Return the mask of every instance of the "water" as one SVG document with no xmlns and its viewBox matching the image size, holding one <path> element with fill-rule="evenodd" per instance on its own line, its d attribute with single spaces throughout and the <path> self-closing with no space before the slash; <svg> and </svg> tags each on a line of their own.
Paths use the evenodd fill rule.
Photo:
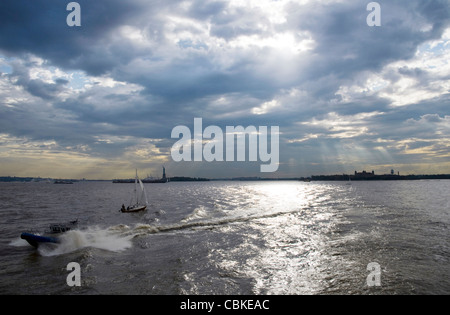
<svg viewBox="0 0 450 315">
<path fill-rule="evenodd" d="M 145 184 L 151 205 L 145 213 L 129 214 L 119 212 L 121 205 L 128 202 L 134 185 L 103 182 L 82 182 L 71 185 L 59 185 L 36 183 L 0 183 L 1 220 L 0 261 L 0 294 L 135 294 L 158 295 L 211 294 L 241 295 L 354 294 L 450 294 L 450 254 L 449 239 L 450 217 L 450 181 L 393 181 L 353 182 L 351 186 L 341 182 L 226 182 Z M 66 233 L 60 244 L 34 249 L 19 237 L 22 231 L 46 229 L 52 223 L 65 222 L 79 218 L 79 229 Z M 81 287 L 69 287 L 65 281 L 70 272 L 65 269 L 70 262 L 78 262 L 81 268 Z M 381 266 L 381 286 L 369 288 L 367 267 L 373 261 Z"/>
</svg>

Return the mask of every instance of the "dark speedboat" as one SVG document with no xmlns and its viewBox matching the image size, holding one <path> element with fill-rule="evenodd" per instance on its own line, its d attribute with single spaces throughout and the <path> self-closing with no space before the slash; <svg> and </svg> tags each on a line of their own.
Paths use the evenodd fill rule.
<svg viewBox="0 0 450 315">
<path fill-rule="evenodd" d="M 20 238 L 25 240 L 32 246 L 37 248 L 40 244 L 47 243 L 52 243 L 56 244 L 60 242 L 58 237 L 56 235 L 64 233 L 72 229 L 77 226 L 78 220 L 72 221 L 66 224 L 54 224 L 49 227 L 49 231 L 42 235 L 33 233 L 23 232 Z"/>
<path fill-rule="evenodd" d="M 45 243 L 59 243 L 59 239 L 55 237 L 40 236 L 40 235 L 28 233 L 25 232 L 21 234 L 21 238 L 25 240 L 32 246 L 37 248 L 40 244 Z"/>
</svg>

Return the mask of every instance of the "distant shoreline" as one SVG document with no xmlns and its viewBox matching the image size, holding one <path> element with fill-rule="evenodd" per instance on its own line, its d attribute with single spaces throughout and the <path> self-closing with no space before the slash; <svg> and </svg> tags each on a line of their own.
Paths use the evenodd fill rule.
<svg viewBox="0 0 450 315">
<path fill-rule="evenodd" d="M 419 180 L 440 179 L 450 179 L 450 174 L 423 175 L 373 175 L 369 176 L 349 175 L 326 175 L 312 176 L 311 179 L 313 181 L 361 181 L 386 180 Z"/>
<path fill-rule="evenodd" d="M 168 182 L 198 182 L 221 181 L 306 181 L 357 181 L 376 181 L 382 180 L 386 181 L 395 180 L 399 181 L 412 180 L 435 180 L 450 179 L 450 174 L 418 175 L 370 175 L 370 173 L 367 175 L 349 175 L 345 174 L 339 175 L 314 175 L 310 177 L 289 177 L 273 178 L 251 177 L 221 178 L 210 178 L 188 177 L 180 177 L 182 176 L 168 178 Z M 2 176 L 4 177 L 0 177 L 0 182 L 39 182 L 44 183 L 65 182 L 69 182 L 73 183 L 78 182 L 89 181 L 124 182 L 122 183 L 130 182 L 127 180 L 109 180 L 93 179 L 89 180 L 85 179 L 60 179 L 28 177 Z"/>
</svg>

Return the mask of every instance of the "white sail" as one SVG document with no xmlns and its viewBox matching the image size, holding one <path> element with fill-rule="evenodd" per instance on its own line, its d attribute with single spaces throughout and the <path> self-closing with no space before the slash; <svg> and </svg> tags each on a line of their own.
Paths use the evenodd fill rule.
<svg viewBox="0 0 450 315">
<path fill-rule="evenodd" d="M 148 201 L 145 189 L 142 181 L 139 178 L 139 182 L 142 192 L 141 200 L 145 200 L 145 204 L 148 205 Z"/>
<path fill-rule="evenodd" d="M 146 193 L 145 188 L 142 181 L 139 178 L 136 170 L 135 184 L 134 191 L 134 195 L 131 200 L 130 205 L 126 210 L 124 206 L 123 205 L 121 211 L 124 212 L 134 212 L 141 211 L 146 209 L 148 205 L 148 202 Z M 138 185 L 139 182 L 139 187 Z"/>
</svg>

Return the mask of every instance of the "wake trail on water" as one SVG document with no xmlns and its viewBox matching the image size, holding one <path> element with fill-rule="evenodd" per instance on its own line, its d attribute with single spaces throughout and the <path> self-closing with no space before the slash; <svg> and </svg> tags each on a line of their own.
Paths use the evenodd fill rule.
<svg viewBox="0 0 450 315">
<path fill-rule="evenodd" d="M 198 211 L 188 218 L 177 223 L 164 225 L 155 225 L 139 223 L 132 227 L 124 224 L 120 224 L 106 228 L 92 227 L 85 230 L 73 230 L 66 232 L 58 237 L 60 242 L 57 244 L 43 244 L 37 249 L 42 256 L 57 256 L 70 253 L 87 248 L 92 248 L 112 252 L 122 252 L 133 247 L 133 239 L 140 237 L 144 237 L 155 234 L 181 231 L 186 230 L 201 229 L 205 229 L 237 223 L 241 223 L 295 213 L 299 213 L 302 209 L 278 212 L 259 215 L 252 215 L 232 217 L 214 218 L 203 217 L 202 219 L 191 221 L 193 219 L 202 217 Z M 9 244 L 15 246 L 22 246 L 26 244 L 21 240 L 17 240 Z"/>
<path fill-rule="evenodd" d="M 193 216 L 189 216 L 188 218 L 183 220 L 178 223 L 157 226 L 146 224 L 138 224 L 132 229 L 126 226 L 123 226 L 124 232 L 127 228 L 133 235 L 133 238 L 153 234 L 186 230 L 197 228 L 209 228 L 236 223 L 242 223 L 262 219 L 302 212 L 302 209 L 294 209 L 296 210 L 276 212 L 263 215 L 254 215 L 209 219 L 204 218 L 198 221 L 189 221 L 194 217 L 198 217 L 198 211 L 194 211 Z"/>
</svg>

